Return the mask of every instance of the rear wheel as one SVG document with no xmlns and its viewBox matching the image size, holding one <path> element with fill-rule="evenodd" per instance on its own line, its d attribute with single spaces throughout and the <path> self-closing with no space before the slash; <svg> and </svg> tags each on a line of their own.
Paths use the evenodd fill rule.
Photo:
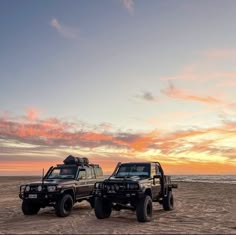
<svg viewBox="0 0 236 235">
<path fill-rule="evenodd" d="M 151 221 L 152 217 L 152 200 L 150 196 L 146 195 L 145 197 L 141 198 L 139 202 L 137 204 L 136 208 L 136 212 L 137 220 L 140 222 L 147 222 Z"/>
<path fill-rule="evenodd" d="M 167 211 L 175 209 L 174 208 L 174 198 L 172 192 L 173 191 L 169 191 L 166 197 L 163 198 L 163 209 Z"/>
<path fill-rule="evenodd" d="M 55 211 L 56 211 L 56 215 L 60 217 L 64 217 L 68 216 L 71 212 L 73 207 L 73 199 L 71 195 L 69 194 L 65 194 L 56 202 Z"/>
<path fill-rule="evenodd" d="M 104 219 L 110 217 L 112 210 L 112 205 L 111 201 L 107 199 L 101 198 L 96 197 L 95 199 L 95 203 L 94 207 L 95 211 L 95 214 L 98 219 Z"/>
<path fill-rule="evenodd" d="M 40 205 L 34 202 L 27 200 L 23 200 L 22 205 L 22 211 L 24 214 L 25 215 L 34 215 L 38 213 L 40 209 Z"/>
</svg>

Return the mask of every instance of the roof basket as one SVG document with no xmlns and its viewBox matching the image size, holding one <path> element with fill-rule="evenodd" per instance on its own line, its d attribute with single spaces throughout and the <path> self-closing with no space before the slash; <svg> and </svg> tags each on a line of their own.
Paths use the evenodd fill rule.
<svg viewBox="0 0 236 235">
<path fill-rule="evenodd" d="M 65 162 L 63 163 L 67 165 L 69 164 L 84 165 L 88 165 L 89 163 L 89 162 L 88 158 L 84 157 L 83 158 L 77 157 L 75 157 L 71 155 L 70 155 L 62 162 Z"/>
</svg>

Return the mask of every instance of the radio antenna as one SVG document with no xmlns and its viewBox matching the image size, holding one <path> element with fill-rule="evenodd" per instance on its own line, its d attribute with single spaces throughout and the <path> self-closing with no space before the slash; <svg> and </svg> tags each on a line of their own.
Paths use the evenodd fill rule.
<svg viewBox="0 0 236 235">
<path fill-rule="evenodd" d="M 44 183 L 44 169 L 43 167 L 42 174 L 42 186 Z"/>
</svg>

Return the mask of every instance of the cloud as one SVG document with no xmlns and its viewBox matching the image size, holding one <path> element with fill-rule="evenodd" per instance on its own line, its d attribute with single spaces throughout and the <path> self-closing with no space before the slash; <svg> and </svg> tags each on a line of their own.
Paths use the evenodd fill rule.
<svg viewBox="0 0 236 235">
<path fill-rule="evenodd" d="M 35 121 L 38 117 L 39 113 L 36 109 L 32 108 L 30 108 L 29 110 L 28 108 L 27 116 L 29 121 Z"/>
<path fill-rule="evenodd" d="M 219 99 L 211 96 L 204 96 L 193 94 L 189 91 L 177 89 L 171 82 L 169 82 L 169 86 L 166 88 L 161 90 L 162 93 L 167 96 L 171 98 L 184 100 L 185 101 L 193 101 L 208 104 L 220 104 L 223 102 Z"/>
<path fill-rule="evenodd" d="M 148 147 L 148 142 L 145 144 L 140 144 L 143 140 L 144 137 L 142 133 L 136 133 L 110 132 L 104 131 L 104 125 L 100 127 L 103 131 L 98 129 L 98 127 L 96 127 L 97 130 L 89 129 L 91 130 L 85 130 L 76 128 L 76 123 L 71 123 L 62 121 L 56 118 L 44 119 L 35 119 L 34 121 L 28 122 L 28 119 L 11 120 L 7 120 L 0 116 L 0 138 L 8 140 L 14 140 L 29 144 L 44 146 L 58 147 L 63 146 L 70 146 L 87 148 L 108 147 L 124 149 L 136 149 L 136 148 L 140 150 Z M 147 142 L 148 137 L 145 137 Z"/>
<path fill-rule="evenodd" d="M 25 118 L 0 115 L 0 144 L 1 148 L 0 157 L 0 171 L 6 173 L 10 171 L 14 172 L 13 165 L 20 171 L 24 170 L 29 173 L 35 173 L 31 170 L 41 169 L 42 165 L 46 168 L 51 165 L 62 161 L 64 157 L 70 154 L 86 156 L 93 162 L 102 164 L 106 172 L 111 172 L 114 168 L 117 161 L 129 161 L 158 160 L 169 166 L 173 164 L 177 165 L 201 163 L 202 164 L 209 163 L 220 164 L 227 163 L 230 169 L 236 166 L 236 149 L 235 145 L 236 137 L 236 121 L 222 117 L 222 122 L 217 126 L 205 128 L 195 127 L 175 131 L 165 130 L 156 130 L 144 132 L 124 131 L 116 130 L 109 124 L 109 128 L 104 130 L 103 125 L 99 125 L 94 129 L 87 124 L 86 129 L 81 128 L 80 123 L 70 122 L 66 122 L 56 118 L 43 119 L 38 117 L 33 119 L 29 122 L 27 112 Z"/>
<path fill-rule="evenodd" d="M 223 72 L 215 73 L 198 73 L 190 72 L 188 73 L 181 73 L 177 75 L 173 76 L 168 76 L 162 77 L 159 79 L 165 81 L 182 80 L 189 80 L 193 81 L 193 80 L 197 81 L 201 81 L 203 82 L 216 79 L 236 78 L 236 74 L 235 72 L 229 73 Z"/>
<path fill-rule="evenodd" d="M 79 30 L 77 28 L 66 26 L 60 23 L 59 22 L 56 18 L 53 18 L 50 22 L 51 27 L 52 27 L 57 30 L 59 34 L 65 38 L 70 39 L 78 39 L 79 37 Z"/>
<path fill-rule="evenodd" d="M 132 0 L 123 0 L 123 4 L 126 9 L 128 10 L 130 14 L 133 14 L 134 12 L 134 1 Z"/>
<path fill-rule="evenodd" d="M 150 101 L 157 102 L 158 100 L 158 98 L 154 96 L 151 92 L 147 91 L 143 91 L 142 94 L 136 96 L 146 101 Z"/>
</svg>

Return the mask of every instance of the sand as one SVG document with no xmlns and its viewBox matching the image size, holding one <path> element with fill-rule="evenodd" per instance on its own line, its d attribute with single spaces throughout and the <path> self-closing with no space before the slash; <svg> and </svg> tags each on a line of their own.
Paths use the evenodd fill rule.
<svg viewBox="0 0 236 235">
<path fill-rule="evenodd" d="M 49 234 L 53 233 L 62 234 L 158 234 L 226 234 L 236 234 L 236 185 L 226 184 L 196 183 L 178 182 L 179 188 L 174 191 L 175 201 L 175 210 L 171 211 L 164 211 L 159 203 L 154 203 L 153 220 L 148 223 L 140 223 L 136 221 L 135 213 L 131 211 L 123 210 L 119 212 L 113 211 L 110 219 L 99 220 L 95 217 L 94 212 L 86 201 L 75 205 L 72 213 L 69 217 L 63 218 L 58 218 L 55 214 L 52 208 L 41 209 L 38 215 L 30 216 L 24 216 L 21 211 L 21 201 L 18 196 L 19 185 L 24 182 L 29 182 L 33 179 L 25 178 L 18 178 L 0 177 L 0 234 Z"/>
</svg>

